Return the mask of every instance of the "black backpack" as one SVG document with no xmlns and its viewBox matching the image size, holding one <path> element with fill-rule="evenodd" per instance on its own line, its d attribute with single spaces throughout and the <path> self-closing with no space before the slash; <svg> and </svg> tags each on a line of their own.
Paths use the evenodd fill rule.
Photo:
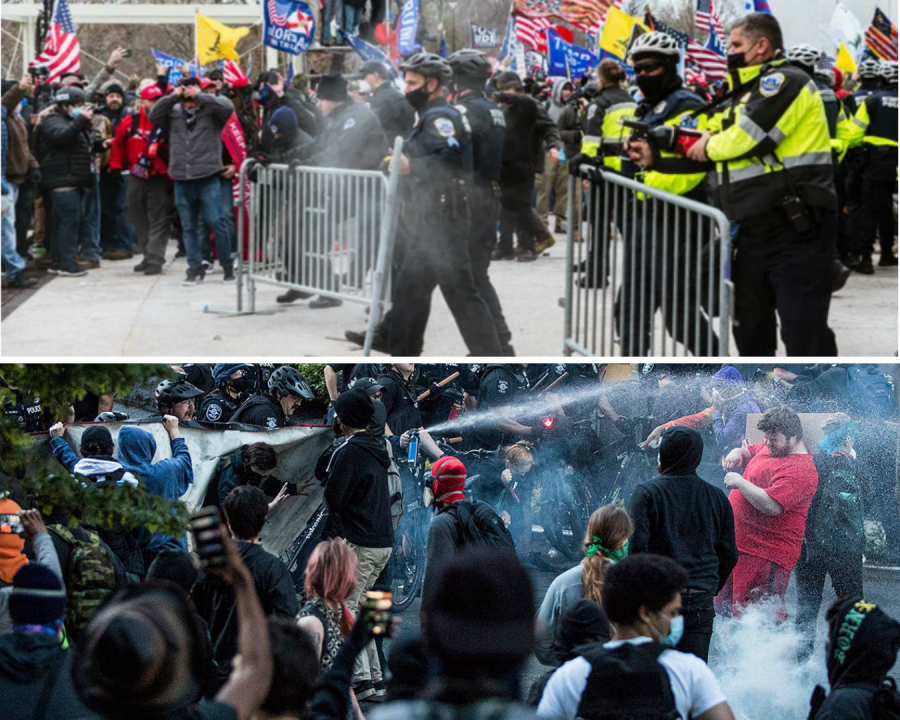
<svg viewBox="0 0 900 720">
<path fill-rule="evenodd" d="M 455 514 L 459 530 L 460 546 L 482 546 L 502 548 L 515 551 L 515 544 L 511 535 L 498 515 L 486 504 L 479 501 L 460 501 L 451 505 L 447 512 L 451 512 Z"/>
<path fill-rule="evenodd" d="M 864 417 L 885 417 L 892 414 L 894 409 L 893 393 L 894 389 L 890 378 L 873 365 L 856 364 L 849 367 L 847 371 L 847 377 L 848 391 L 852 402 L 857 413 Z"/>
<path fill-rule="evenodd" d="M 658 657 L 668 648 L 653 642 L 637 644 L 626 643 L 616 648 L 605 648 L 598 644 L 582 654 L 592 667 L 579 704 L 577 717 L 587 720 L 680 720 L 667 670 L 658 661 Z"/>
<path fill-rule="evenodd" d="M 840 693 L 841 689 L 862 688 L 872 691 L 872 696 L 869 706 L 873 720 L 900 720 L 900 693 L 893 678 L 885 677 L 880 685 L 876 688 L 868 684 L 850 684 L 836 687 L 831 693 Z M 811 708 L 807 720 L 815 720 L 829 696 L 825 689 L 820 685 L 816 685 L 812 694 L 810 702 Z"/>
</svg>

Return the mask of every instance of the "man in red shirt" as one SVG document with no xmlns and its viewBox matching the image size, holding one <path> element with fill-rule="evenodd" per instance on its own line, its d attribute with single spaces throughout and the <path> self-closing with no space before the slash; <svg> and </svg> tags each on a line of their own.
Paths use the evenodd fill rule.
<svg viewBox="0 0 900 720">
<path fill-rule="evenodd" d="M 735 533 L 739 554 L 739 559 L 730 579 L 717 598 L 722 605 L 731 604 L 733 613 L 738 616 L 745 605 L 768 596 L 776 600 L 776 616 L 779 621 L 787 620 L 784 596 L 791 573 L 799 557 L 804 536 L 807 514 L 817 488 L 818 478 L 812 455 L 803 442 L 803 431 L 799 416 L 789 407 L 776 407 L 768 410 L 756 426 L 764 433 L 765 442 L 733 450 L 725 459 L 725 485 L 731 492 L 729 497 L 735 517 Z M 743 467 L 743 476 L 735 471 Z"/>
</svg>

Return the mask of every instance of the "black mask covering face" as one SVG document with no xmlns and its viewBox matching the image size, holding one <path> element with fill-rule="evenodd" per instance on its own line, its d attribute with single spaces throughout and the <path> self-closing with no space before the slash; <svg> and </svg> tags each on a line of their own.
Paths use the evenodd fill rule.
<svg viewBox="0 0 900 720">
<path fill-rule="evenodd" d="M 229 379 L 229 383 L 232 390 L 238 393 L 250 392 L 253 388 L 253 379 L 247 374 L 246 374 L 236 379 Z"/>
<path fill-rule="evenodd" d="M 730 72 L 744 67 L 746 62 L 746 53 L 739 53 L 729 54 L 727 57 L 727 67 Z"/>
<path fill-rule="evenodd" d="M 655 104 L 663 100 L 672 92 L 681 87 L 681 80 L 674 68 L 666 66 L 662 73 L 656 76 L 644 75 L 638 75 L 636 81 L 638 86 L 647 102 L 651 104 Z"/>
<path fill-rule="evenodd" d="M 406 93 L 406 100 L 416 111 L 420 111 L 424 108 L 428 101 L 428 97 L 429 93 L 427 87 L 427 82 L 422 87 Z"/>
</svg>

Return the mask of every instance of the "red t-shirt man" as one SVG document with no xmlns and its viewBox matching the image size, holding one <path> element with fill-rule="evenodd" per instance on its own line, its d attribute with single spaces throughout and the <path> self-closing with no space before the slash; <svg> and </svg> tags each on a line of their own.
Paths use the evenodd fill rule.
<svg viewBox="0 0 900 720">
<path fill-rule="evenodd" d="M 799 416 L 788 407 L 771 408 L 762 418 L 758 426 L 766 438 L 765 442 L 734 450 L 727 456 L 725 486 L 731 490 L 730 499 L 735 518 L 735 535 L 740 557 L 731 578 L 720 594 L 720 603 L 730 603 L 733 612 L 738 615 L 748 603 L 771 597 L 775 603 L 776 617 L 782 621 L 787 619 L 784 598 L 790 575 L 800 555 L 808 511 L 817 488 L 818 478 L 812 455 L 803 443 Z M 742 475 L 733 470 L 744 467 Z"/>
</svg>

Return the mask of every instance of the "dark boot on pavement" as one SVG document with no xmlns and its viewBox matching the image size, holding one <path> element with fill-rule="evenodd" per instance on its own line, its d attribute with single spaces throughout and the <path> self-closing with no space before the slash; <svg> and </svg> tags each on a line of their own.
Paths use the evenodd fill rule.
<svg viewBox="0 0 900 720">
<path fill-rule="evenodd" d="M 288 304 L 298 300 L 311 298 L 313 294 L 291 289 L 280 295 L 275 300 L 280 304 Z"/>
<path fill-rule="evenodd" d="M 871 275 L 875 273 L 875 270 L 872 261 L 871 256 L 864 255 L 859 263 L 855 269 L 856 273 Z"/>
</svg>

